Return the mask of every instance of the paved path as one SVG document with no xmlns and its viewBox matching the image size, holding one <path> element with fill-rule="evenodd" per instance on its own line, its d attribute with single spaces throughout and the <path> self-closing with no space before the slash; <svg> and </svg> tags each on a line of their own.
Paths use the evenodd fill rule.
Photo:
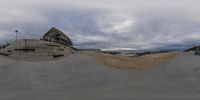
<svg viewBox="0 0 200 100">
<path fill-rule="evenodd" d="M 60 59 L 55 61 L 33 62 L 16 61 L 11 59 L 0 56 L 0 100 L 148 100 L 193 100 L 200 100 L 200 56 L 194 56 L 189 53 L 182 54 L 179 56 L 173 59 L 168 63 L 156 68 L 149 71 L 142 72 L 136 71 L 123 71 L 107 67 L 102 64 L 97 62 L 90 57 L 78 53 L 68 57 Z"/>
</svg>

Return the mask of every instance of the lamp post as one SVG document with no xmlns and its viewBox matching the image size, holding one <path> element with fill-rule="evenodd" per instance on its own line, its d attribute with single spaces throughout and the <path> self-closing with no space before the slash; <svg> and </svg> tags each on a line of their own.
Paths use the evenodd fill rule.
<svg viewBox="0 0 200 100">
<path fill-rule="evenodd" d="M 18 39 L 18 30 L 15 30 L 16 36 L 16 42 Z"/>
</svg>

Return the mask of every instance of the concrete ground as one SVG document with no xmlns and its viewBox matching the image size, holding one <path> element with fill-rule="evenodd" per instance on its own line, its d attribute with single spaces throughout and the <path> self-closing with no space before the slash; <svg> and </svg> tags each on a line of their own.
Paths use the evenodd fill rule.
<svg viewBox="0 0 200 100">
<path fill-rule="evenodd" d="M 114 69 L 107 67 L 88 56 L 78 53 L 77 53 L 70 56 L 60 59 L 52 61 L 34 62 L 18 61 L 7 58 L 3 56 L 0 56 L 0 100 L 170 100 L 199 100 L 200 98 L 200 56 L 194 56 L 190 53 L 183 53 L 169 61 L 169 62 L 163 65 L 148 71 L 129 71 Z"/>
</svg>

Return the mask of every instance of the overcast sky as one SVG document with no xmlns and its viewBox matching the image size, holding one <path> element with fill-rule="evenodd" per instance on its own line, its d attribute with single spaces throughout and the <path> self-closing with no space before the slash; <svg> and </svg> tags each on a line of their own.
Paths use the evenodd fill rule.
<svg viewBox="0 0 200 100">
<path fill-rule="evenodd" d="M 67 0 L 0 0 L 0 41 L 10 40 L 15 38 L 14 30 L 18 29 L 21 34 L 26 34 L 26 36 L 38 37 L 43 35 L 48 29 L 52 27 L 56 27 L 64 32 L 71 38 L 75 45 L 79 47 L 96 48 L 127 48 L 140 49 L 163 48 L 169 47 L 170 48 L 180 48 L 188 46 L 197 45 L 200 41 L 200 1 L 198 0 Z"/>
</svg>

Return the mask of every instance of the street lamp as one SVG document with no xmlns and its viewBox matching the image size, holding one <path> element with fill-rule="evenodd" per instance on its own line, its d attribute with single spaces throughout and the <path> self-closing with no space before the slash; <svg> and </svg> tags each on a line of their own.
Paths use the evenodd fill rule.
<svg viewBox="0 0 200 100">
<path fill-rule="evenodd" d="M 18 30 L 15 30 L 16 36 L 16 42 L 18 38 Z"/>
</svg>

